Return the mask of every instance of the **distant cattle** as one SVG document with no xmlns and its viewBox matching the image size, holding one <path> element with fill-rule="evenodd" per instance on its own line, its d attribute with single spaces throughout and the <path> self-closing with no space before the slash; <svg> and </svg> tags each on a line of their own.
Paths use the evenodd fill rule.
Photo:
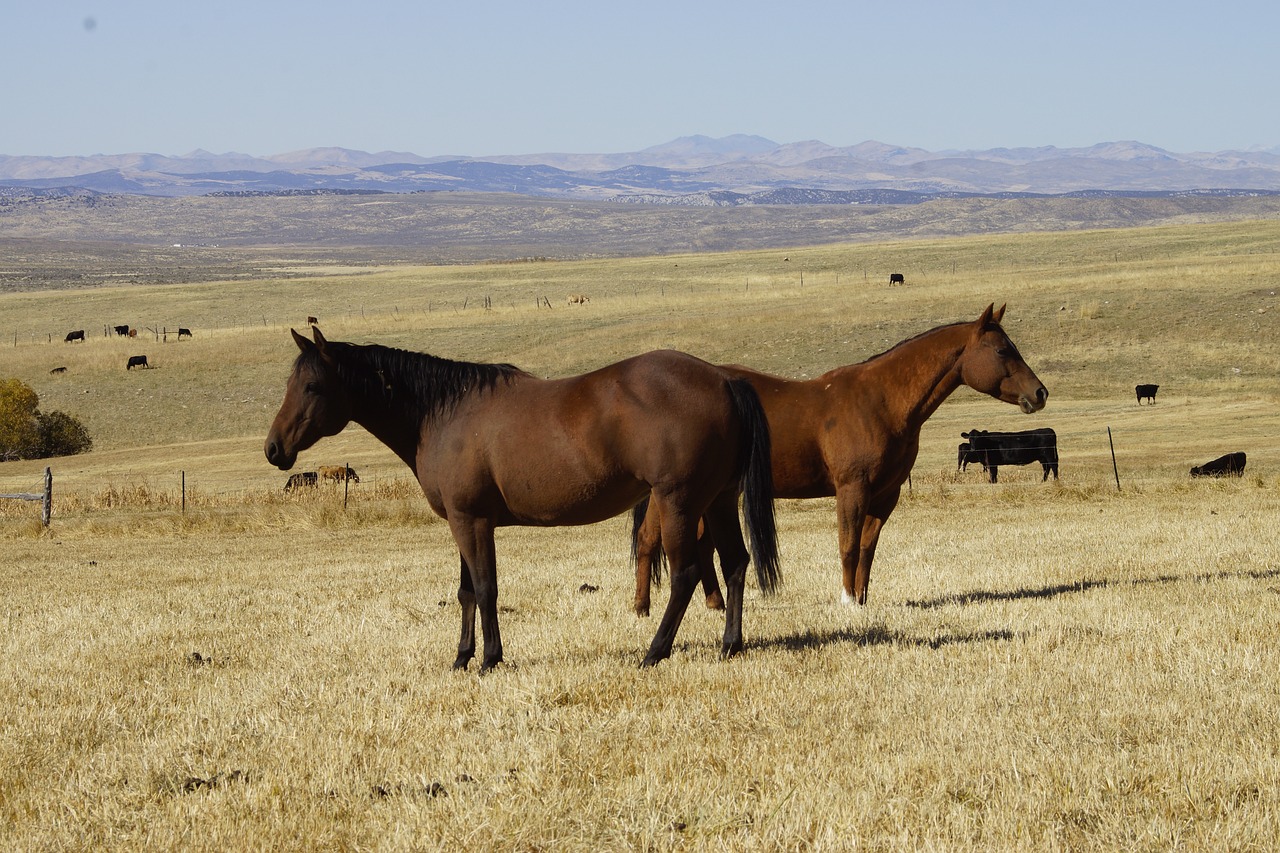
<svg viewBox="0 0 1280 853">
<path fill-rule="evenodd" d="M 349 466 L 321 466 L 318 473 L 322 479 L 339 481 L 348 480 L 352 482 L 359 483 L 360 479 L 356 472 Z"/>
<path fill-rule="evenodd" d="M 966 471 L 968 464 L 973 463 L 982 464 L 985 457 L 980 453 L 973 450 L 972 445 L 968 442 L 964 442 L 958 445 L 958 462 L 957 466 L 959 471 Z"/>
<path fill-rule="evenodd" d="M 52 369 L 48 372 L 52 375 L 56 375 L 65 373 L 68 369 L 64 366 L 60 366 Z"/>
<path fill-rule="evenodd" d="M 318 321 L 317 317 L 313 316 L 307 316 L 307 323 L 310 325 L 317 325 Z"/>
<path fill-rule="evenodd" d="M 131 370 L 135 367 L 146 368 L 150 367 L 147 360 L 147 356 L 143 355 L 129 356 L 126 367 L 127 370 Z"/>
<path fill-rule="evenodd" d="M 1043 469 L 1042 483 L 1051 473 L 1058 480 L 1058 455 L 1056 434 L 1050 427 L 1021 432 L 995 432 L 976 430 L 962 433 L 961 437 L 969 440 L 970 448 L 968 461 L 980 462 L 988 473 L 990 482 L 997 482 L 999 465 L 1023 465 L 1039 462 Z"/>
<path fill-rule="evenodd" d="M 78 341 L 83 342 L 85 339 L 85 334 L 84 329 L 68 332 L 64 339 L 64 342 L 69 342 Z"/>
<path fill-rule="evenodd" d="M 135 328 L 130 328 L 128 332 L 128 337 L 132 338 L 136 338 L 138 334 L 138 330 Z"/>
<path fill-rule="evenodd" d="M 301 472 L 293 474 L 289 477 L 284 488 L 285 491 L 292 491 L 301 488 L 318 486 L 318 472 Z"/>
<path fill-rule="evenodd" d="M 192 334 L 190 330 L 186 328 L 179 327 L 177 336 L 179 340 L 184 337 L 191 338 Z"/>
<path fill-rule="evenodd" d="M 891 286 L 897 284 L 905 284 L 905 278 L 903 274 L 899 273 L 891 273 L 889 279 L 889 283 Z"/>
<path fill-rule="evenodd" d="M 115 332 L 118 336 L 129 336 L 130 327 L 127 325 L 117 325 L 113 327 Z"/>
<path fill-rule="evenodd" d="M 1135 389 L 1138 403 L 1140 406 L 1143 400 L 1147 398 L 1153 405 L 1156 394 L 1159 387 L 1157 384 L 1138 384 Z"/>
<path fill-rule="evenodd" d="M 579 304 L 585 304 L 591 300 L 587 295 L 579 294 L 575 294 L 568 297 L 568 304 L 572 305 Z"/>
<path fill-rule="evenodd" d="M 1246 465 L 1246 452 L 1233 452 L 1222 456 L 1203 465 L 1192 467 L 1189 472 L 1192 477 L 1207 477 L 1242 476 Z"/>
</svg>

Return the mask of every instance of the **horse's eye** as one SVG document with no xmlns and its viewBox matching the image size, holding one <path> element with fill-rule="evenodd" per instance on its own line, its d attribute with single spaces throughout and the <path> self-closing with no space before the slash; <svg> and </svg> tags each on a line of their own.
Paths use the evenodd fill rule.
<svg viewBox="0 0 1280 853">
<path fill-rule="evenodd" d="M 308 382 L 304 388 L 305 393 L 312 394 L 320 394 L 322 390 L 322 385 L 318 382 Z"/>
<path fill-rule="evenodd" d="M 1004 358 L 1008 358 L 1013 357 L 1014 353 L 1012 349 L 1003 347 L 997 349 L 996 353 L 999 357 Z"/>
</svg>

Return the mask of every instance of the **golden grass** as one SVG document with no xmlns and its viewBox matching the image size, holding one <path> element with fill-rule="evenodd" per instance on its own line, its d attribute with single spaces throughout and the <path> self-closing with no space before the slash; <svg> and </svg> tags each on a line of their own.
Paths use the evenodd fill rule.
<svg viewBox="0 0 1280 853">
<path fill-rule="evenodd" d="M 1276 286 L 1280 281 L 1280 225 L 1271 223 L 918 242 L 720 256 L 406 269 L 292 282 L 0 296 L 6 328 L 88 327 L 87 315 L 170 317 L 195 329 L 193 341 L 150 343 L 158 368 L 125 373 L 130 344 L 96 335 L 82 346 L 40 342 L 32 330 L 0 347 L 0 373 L 30 380 L 47 409 L 65 409 L 88 422 L 99 449 L 80 458 L 0 464 L 0 491 L 26 491 L 49 463 L 55 472 L 54 525 L 44 531 L 35 505 L 0 501 L 0 833 L 12 849 L 895 849 L 1274 849 L 1280 841 L 1280 573 Z M 585 528 L 499 531 L 500 614 L 509 664 L 485 677 L 448 671 L 458 631 L 456 548 L 396 459 L 357 429 L 320 443 L 299 466 L 351 463 L 361 484 L 290 495 L 260 449 L 293 355 L 286 327 L 316 313 L 329 337 L 392 343 L 454 357 L 512 361 L 557 376 L 663 344 L 802 376 L 862 358 L 935 324 L 971 317 L 990 301 L 1009 301 L 1008 330 L 1052 392 L 1048 409 L 1032 418 L 963 389 L 926 424 L 912 484 L 882 538 L 866 609 L 840 606 L 833 502 L 779 501 L 784 589 L 767 599 L 748 587 L 745 655 L 718 661 L 720 614 L 691 607 L 671 660 L 652 670 L 637 669 L 657 622 L 633 617 L 624 518 Z M 1003 468 L 998 486 L 953 469 L 961 429 L 1051 426 L 1060 434 L 1063 479 L 1042 486 L 1039 470 Z M 1229 481 L 1190 481 L 1188 467 L 1235 448 L 1249 451 L 1248 475 Z M 1136 405 L 1134 383 L 1160 382 L 1156 406 Z M 908 287 L 884 288 L 878 270 L 908 272 Z M 266 325 L 228 322 L 234 311 L 265 315 Z M 1115 484 L 1106 428 L 1112 429 L 1122 486 Z M 590 293 L 588 306 L 563 305 L 570 292 Z"/>
</svg>

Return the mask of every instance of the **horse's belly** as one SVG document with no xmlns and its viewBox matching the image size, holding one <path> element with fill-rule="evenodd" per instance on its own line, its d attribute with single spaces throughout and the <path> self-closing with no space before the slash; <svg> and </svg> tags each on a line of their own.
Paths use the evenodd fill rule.
<svg viewBox="0 0 1280 853">
<path fill-rule="evenodd" d="M 565 482 L 551 488 L 546 484 L 510 484 L 502 490 L 506 509 L 511 519 L 506 523 L 535 526 L 568 526 L 594 523 L 613 517 L 629 510 L 647 494 L 648 486 L 628 478 L 601 482 L 575 483 Z"/>
</svg>

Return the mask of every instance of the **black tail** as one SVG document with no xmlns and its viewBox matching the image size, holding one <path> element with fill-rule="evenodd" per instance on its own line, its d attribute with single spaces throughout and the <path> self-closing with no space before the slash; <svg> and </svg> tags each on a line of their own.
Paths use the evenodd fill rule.
<svg viewBox="0 0 1280 853">
<path fill-rule="evenodd" d="M 743 512 L 748 530 L 751 552 L 761 590 L 766 593 L 775 592 L 781 580 L 779 565 L 773 500 L 774 490 L 772 476 L 771 441 L 768 423 L 758 396 L 753 386 L 746 379 L 732 379 L 729 384 L 735 408 L 744 427 L 745 438 L 740 463 Z"/>
<path fill-rule="evenodd" d="M 638 534 L 646 516 L 651 496 L 647 495 L 632 510 L 631 561 L 633 569 L 636 567 L 638 555 Z M 663 571 L 668 560 L 660 541 L 652 556 L 650 572 L 650 586 L 652 587 L 660 585 Z"/>
</svg>

